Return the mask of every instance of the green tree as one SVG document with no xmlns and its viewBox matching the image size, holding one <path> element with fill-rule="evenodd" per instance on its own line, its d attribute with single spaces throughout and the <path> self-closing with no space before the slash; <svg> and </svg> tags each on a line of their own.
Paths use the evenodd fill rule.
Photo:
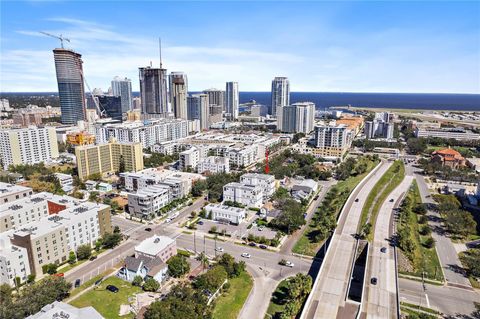
<svg viewBox="0 0 480 319">
<path fill-rule="evenodd" d="M 68 261 L 68 263 L 73 265 L 74 264 L 75 264 L 77 259 L 74 251 L 70 251 Z"/>
<path fill-rule="evenodd" d="M 244 261 L 236 262 L 233 256 L 229 254 L 226 253 L 221 255 L 218 259 L 217 263 L 225 269 L 229 278 L 237 277 L 245 271 L 246 265 Z"/>
<path fill-rule="evenodd" d="M 278 217 L 271 221 L 270 225 L 288 234 L 290 234 L 299 228 L 306 223 L 303 215 L 305 211 L 304 207 L 296 201 L 292 199 L 287 199 L 278 202 L 277 207 L 282 210 Z"/>
<path fill-rule="evenodd" d="M 116 246 L 121 242 L 122 236 L 120 233 L 115 233 L 111 234 L 106 232 L 102 239 L 103 248 L 104 247 L 108 249 L 112 248 Z"/>
<path fill-rule="evenodd" d="M 228 277 L 227 273 L 222 266 L 215 266 L 209 270 L 204 274 L 197 277 L 193 283 L 193 286 L 197 289 L 204 290 L 206 289 L 212 292 L 216 291 L 223 283 Z"/>
<path fill-rule="evenodd" d="M 190 265 L 185 257 L 181 255 L 177 255 L 172 257 L 167 261 L 168 269 L 169 274 L 173 277 L 178 278 L 186 274 L 190 271 Z"/>
<path fill-rule="evenodd" d="M 31 274 L 27 276 L 27 283 L 30 284 L 34 283 L 35 281 L 36 276 L 33 274 Z"/>
<path fill-rule="evenodd" d="M 57 271 L 58 266 L 56 264 L 52 263 L 51 263 L 43 266 L 42 267 L 43 272 L 51 275 L 55 274 Z"/>
<path fill-rule="evenodd" d="M 468 273 L 476 277 L 480 277 L 480 249 L 476 248 L 474 249 L 469 249 L 460 255 L 460 258 L 464 267 L 466 268 Z"/>
<path fill-rule="evenodd" d="M 160 287 L 160 285 L 158 281 L 152 278 L 147 278 L 144 283 L 143 288 L 146 291 L 153 292 L 157 291 Z"/>
<path fill-rule="evenodd" d="M 90 245 L 86 244 L 87 245 L 80 245 L 77 249 L 77 258 L 80 260 L 84 260 L 90 258 L 92 254 L 92 250 Z"/>
<path fill-rule="evenodd" d="M 207 256 L 206 256 L 204 252 L 201 252 L 196 258 L 197 261 L 201 261 L 200 262 L 204 270 L 209 264 L 209 260 Z"/>
<path fill-rule="evenodd" d="M 409 138 L 407 141 L 407 146 L 410 154 L 420 154 L 424 152 L 426 150 L 427 146 L 425 139 L 421 138 Z"/>
<path fill-rule="evenodd" d="M 133 278 L 132 283 L 132 285 L 135 286 L 141 286 L 143 282 L 143 278 L 139 275 L 137 275 Z"/>
</svg>

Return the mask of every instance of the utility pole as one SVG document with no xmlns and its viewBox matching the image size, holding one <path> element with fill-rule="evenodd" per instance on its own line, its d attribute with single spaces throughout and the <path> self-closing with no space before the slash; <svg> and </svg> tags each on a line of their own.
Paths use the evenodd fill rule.
<svg viewBox="0 0 480 319">
<path fill-rule="evenodd" d="M 193 237 L 194 243 L 194 249 L 195 255 L 197 253 L 196 248 L 196 232 L 194 232 L 194 239 Z"/>
<path fill-rule="evenodd" d="M 206 256 L 206 237 L 204 234 L 204 253 Z"/>
</svg>

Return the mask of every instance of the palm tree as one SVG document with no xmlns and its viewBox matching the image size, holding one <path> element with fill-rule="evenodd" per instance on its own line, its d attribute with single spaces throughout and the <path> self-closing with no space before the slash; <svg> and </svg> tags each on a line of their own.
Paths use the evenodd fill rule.
<svg viewBox="0 0 480 319">
<path fill-rule="evenodd" d="M 196 257 L 196 260 L 200 261 L 202 265 L 203 269 L 204 271 L 207 265 L 208 267 L 209 261 L 209 260 L 205 254 L 206 253 L 202 252 Z"/>
</svg>

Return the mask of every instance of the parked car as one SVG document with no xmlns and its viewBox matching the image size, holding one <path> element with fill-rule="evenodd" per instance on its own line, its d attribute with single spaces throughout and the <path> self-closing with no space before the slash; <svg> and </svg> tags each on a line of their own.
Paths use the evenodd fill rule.
<svg viewBox="0 0 480 319">
<path fill-rule="evenodd" d="M 382 247 L 380 250 L 382 253 L 386 253 L 386 249 L 387 251 L 386 247 Z"/>
<path fill-rule="evenodd" d="M 392 198 L 391 197 L 390 202 L 394 202 L 394 199 Z"/>
<path fill-rule="evenodd" d="M 267 249 L 267 246 L 262 244 L 263 245 L 259 245 L 259 248 L 263 249 Z"/>
<path fill-rule="evenodd" d="M 373 285 L 377 285 L 378 280 L 377 279 L 376 277 L 372 277 L 371 280 L 371 284 Z"/>
<path fill-rule="evenodd" d="M 88 259 L 91 261 L 95 260 L 96 258 L 97 260 L 97 256 L 92 256 Z"/>
<path fill-rule="evenodd" d="M 256 245 L 256 243 L 252 242 L 251 242 L 247 244 L 250 246 L 253 247 L 257 246 Z"/>
<path fill-rule="evenodd" d="M 359 202 L 359 199 L 357 198 L 356 197 L 355 202 Z"/>
<path fill-rule="evenodd" d="M 217 247 L 215 250 L 218 252 L 224 252 L 224 248 L 220 247 Z"/>
<path fill-rule="evenodd" d="M 241 257 L 247 258 L 250 258 L 252 256 L 248 253 L 243 253 L 242 252 Z"/>
<path fill-rule="evenodd" d="M 258 226 L 258 231 L 263 231 L 264 227 L 265 226 L 260 226 L 259 228 Z"/>
<path fill-rule="evenodd" d="M 74 282 L 74 287 L 77 288 L 80 286 L 81 282 L 81 280 L 80 279 L 76 279 L 75 284 Z"/>
<path fill-rule="evenodd" d="M 202 221 L 198 221 L 197 225 L 198 223 L 198 225 L 202 225 L 205 223 Z"/>
<path fill-rule="evenodd" d="M 106 287 L 106 291 L 107 290 L 113 293 L 117 293 L 119 290 L 120 289 L 113 285 L 109 285 Z"/>
<path fill-rule="evenodd" d="M 152 228 L 148 227 L 144 229 L 146 230 L 144 231 L 151 232 L 152 230 Z"/>
</svg>

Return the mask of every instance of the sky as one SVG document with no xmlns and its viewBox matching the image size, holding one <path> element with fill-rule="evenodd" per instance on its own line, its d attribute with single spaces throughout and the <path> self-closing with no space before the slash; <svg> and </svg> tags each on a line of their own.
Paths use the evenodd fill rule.
<svg viewBox="0 0 480 319">
<path fill-rule="evenodd" d="M 189 2 L 181 1 L 50 1 L 27 1 L 0 1 L 0 92 L 57 92 L 57 87 L 52 49 L 60 45 L 58 40 L 42 35 L 38 31 L 64 35 L 72 41 L 65 46 L 82 54 L 86 79 L 91 88 L 107 90 L 114 75 L 131 78 L 134 92 L 139 90 L 138 66 L 159 65 L 158 38 L 162 38 L 163 67 L 170 71 L 187 72 L 190 92 L 215 87 L 224 89 L 226 81 L 238 81 L 240 91 L 269 91 L 274 76 L 286 76 L 290 79 L 291 91 L 322 92 L 401 92 L 424 93 L 480 93 L 480 2 L 414 1 L 340 1 L 332 2 L 242 1 Z"/>
</svg>

